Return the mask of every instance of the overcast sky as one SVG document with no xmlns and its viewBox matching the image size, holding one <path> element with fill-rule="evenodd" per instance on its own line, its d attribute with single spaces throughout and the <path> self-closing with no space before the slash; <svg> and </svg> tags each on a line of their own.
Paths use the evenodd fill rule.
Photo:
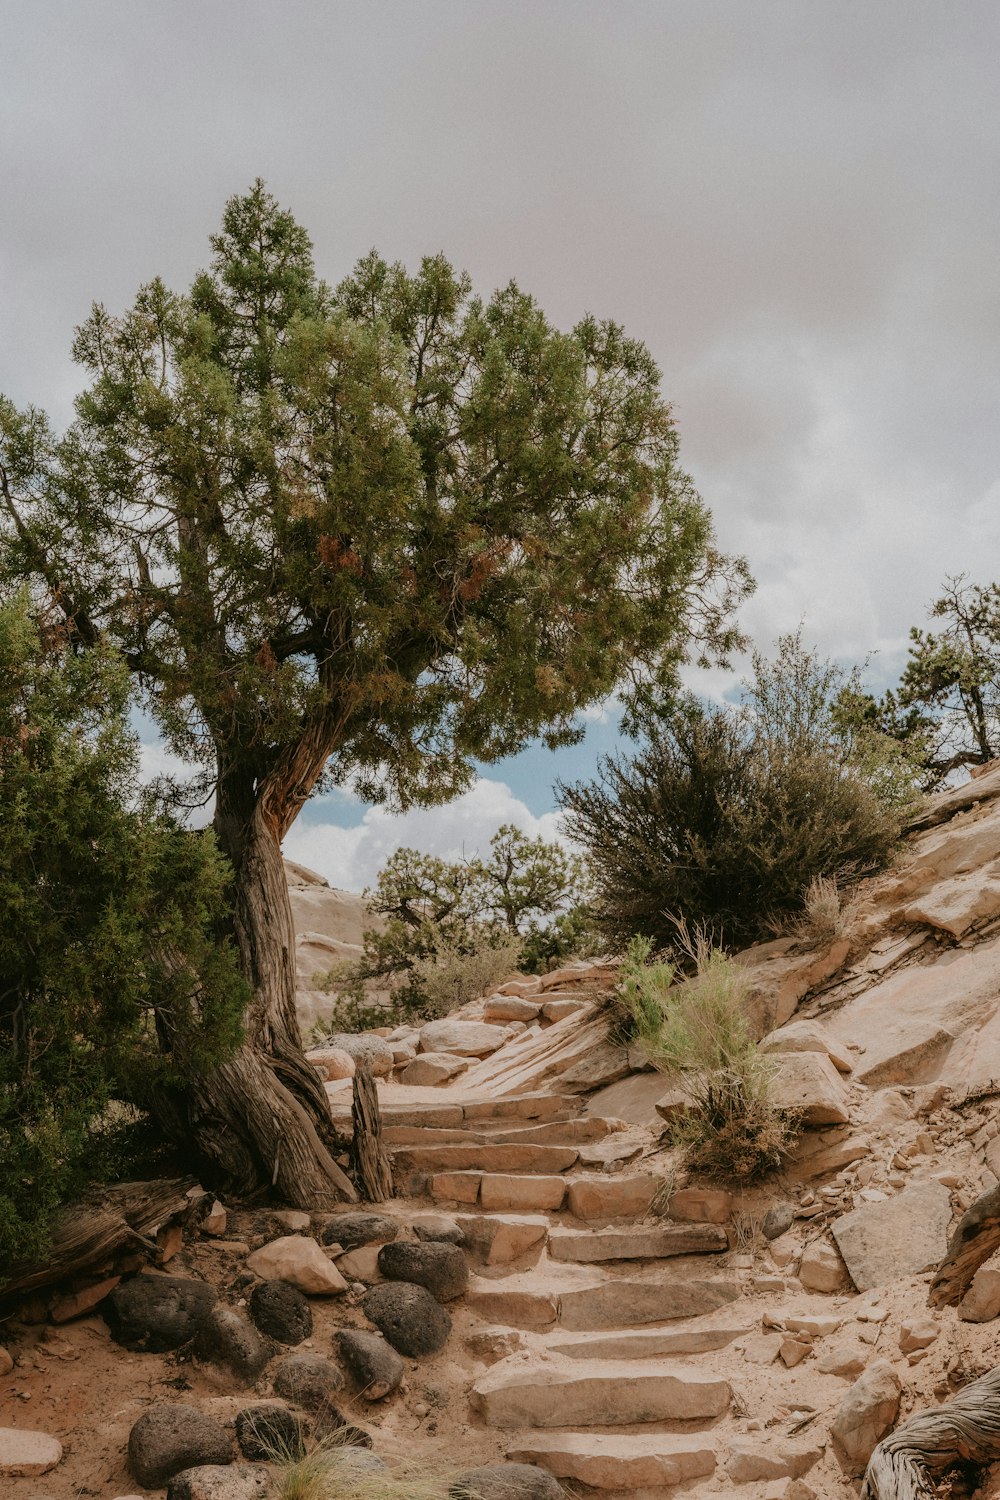
<svg viewBox="0 0 1000 1500">
<path fill-rule="evenodd" d="M 760 586 L 744 622 L 762 646 L 803 618 L 807 637 L 849 661 L 875 651 L 874 675 L 889 681 L 944 574 L 966 570 L 979 582 L 1000 576 L 1000 111 L 997 106 L 1000 6 L 980 0 L 417 0 L 0 0 L 0 392 L 68 418 L 77 377 L 67 355 L 72 329 L 95 299 L 119 309 L 155 273 L 182 288 L 203 263 L 225 199 L 260 175 L 312 233 L 320 272 L 336 280 L 371 246 L 410 263 L 441 248 L 485 290 L 514 277 L 567 327 L 585 310 L 620 320 L 654 350 L 681 430 L 683 456 L 713 514 L 723 547 L 746 554 Z M 399 840 L 437 849 L 474 848 L 505 817 L 551 832 L 553 776 L 583 772 L 614 739 L 614 723 L 595 724 L 584 749 L 561 759 L 538 750 L 492 771 L 460 805 L 399 823 L 335 797 L 313 805 L 287 847 L 340 883 L 360 887 Z"/>
</svg>

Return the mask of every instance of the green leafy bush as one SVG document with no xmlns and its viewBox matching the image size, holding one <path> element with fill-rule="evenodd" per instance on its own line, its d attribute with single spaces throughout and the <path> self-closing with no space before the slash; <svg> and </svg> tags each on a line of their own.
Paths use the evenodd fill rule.
<svg viewBox="0 0 1000 1500">
<path fill-rule="evenodd" d="M 595 886 L 594 917 L 609 939 L 623 948 L 636 932 L 664 949 L 676 940 L 678 923 L 708 928 L 726 948 L 749 943 L 769 934 L 776 919 L 800 910 L 807 889 L 816 877 L 855 878 L 883 867 L 891 858 L 914 790 L 911 774 L 895 743 L 873 733 L 843 730 L 835 714 L 844 676 L 803 647 L 798 636 L 783 638 L 774 664 L 758 657 L 742 706 L 707 707 L 688 697 L 649 726 L 646 743 L 635 756 L 605 759 L 596 782 L 559 787 L 569 833 L 587 852 Z"/>
<path fill-rule="evenodd" d="M 229 950 L 215 934 L 228 873 L 209 834 L 191 834 L 138 803 L 137 748 L 125 718 L 126 677 L 115 657 L 99 648 L 78 657 L 60 629 L 35 622 L 23 597 L 0 605 L 0 1075 L 0 1268 L 42 1254 L 53 1213 L 93 1175 L 121 1162 L 122 1131 L 114 1127 L 113 1099 L 142 1104 L 152 1092 L 223 1055 L 237 1043 L 246 991 Z M 123 1121 L 135 1135 L 135 1114 Z"/>
</svg>

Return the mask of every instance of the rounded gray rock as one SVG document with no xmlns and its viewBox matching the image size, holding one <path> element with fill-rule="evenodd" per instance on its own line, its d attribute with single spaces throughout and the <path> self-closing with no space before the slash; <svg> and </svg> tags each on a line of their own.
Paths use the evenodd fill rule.
<svg viewBox="0 0 1000 1500">
<path fill-rule="evenodd" d="M 312 1312 L 308 1300 L 298 1288 L 285 1280 L 264 1281 L 254 1287 L 249 1300 L 250 1315 L 259 1330 L 269 1337 L 289 1346 L 297 1345 L 312 1334 L 313 1326 Z"/>
<path fill-rule="evenodd" d="M 467 1261 L 461 1249 L 451 1243 L 437 1242 L 398 1241 L 383 1246 L 378 1255 L 378 1270 L 387 1280 L 407 1282 L 425 1287 L 440 1302 L 450 1301 L 465 1294 L 468 1288 L 469 1274 Z"/>
<path fill-rule="evenodd" d="M 263 1402 L 245 1408 L 236 1415 L 235 1424 L 237 1442 L 244 1457 L 251 1460 L 268 1461 L 287 1458 L 297 1460 L 303 1456 L 305 1450 L 302 1420 L 287 1407 L 275 1402 Z"/>
<path fill-rule="evenodd" d="M 545 1470 L 533 1465 L 514 1463 L 497 1463 L 470 1470 L 455 1481 L 449 1492 L 451 1500 L 565 1500 L 565 1492 L 556 1479 Z"/>
<path fill-rule="evenodd" d="M 391 1073 L 394 1063 L 392 1048 L 383 1038 L 368 1034 L 337 1033 L 331 1036 L 323 1043 L 325 1048 L 342 1050 L 352 1058 L 357 1066 L 366 1065 L 375 1077 L 387 1076 Z"/>
<path fill-rule="evenodd" d="M 178 1349 L 196 1336 L 217 1301 L 217 1293 L 207 1282 L 182 1277 L 140 1274 L 114 1288 L 102 1304 L 101 1311 L 114 1341 L 130 1351 L 160 1353 Z"/>
<path fill-rule="evenodd" d="M 761 1231 L 766 1239 L 771 1240 L 778 1238 L 791 1228 L 794 1218 L 793 1206 L 788 1203 L 779 1203 L 767 1210 L 761 1222 Z"/>
<path fill-rule="evenodd" d="M 373 1448 L 373 1440 L 371 1434 L 351 1421 L 338 1407 L 328 1405 L 318 1413 L 314 1427 L 314 1436 L 319 1441 L 334 1435 L 339 1445 L 369 1449 Z"/>
<path fill-rule="evenodd" d="M 435 1353 L 443 1347 L 451 1331 L 451 1318 L 425 1287 L 401 1281 L 391 1281 L 372 1287 L 362 1302 L 363 1312 L 399 1353 L 412 1358 Z"/>
<path fill-rule="evenodd" d="M 343 1375 L 335 1363 L 324 1356 L 303 1352 L 293 1354 L 284 1359 L 274 1372 L 273 1385 L 277 1394 L 308 1411 L 315 1412 L 328 1405 L 334 1396 L 344 1385 Z"/>
<path fill-rule="evenodd" d="M 413 1230 L 418 1240 L 425 1242 L 438 1242 L 461 1246 L 466 1245 L 466 1235 L 458 1223 L 445 1215 L 432 1215 L 413 1223 Z"/>
<path fill-rule="evenodd" d="M 382 1335 L 362 1330 L 346 1329 L 338 1332 L 335 1337 L 339 1355 L 359 1390 L 359 1394 L 368 1401 L 381 1400 L 399 1387 L 405 1372 L 404 1360 Z"/>
<path fill-rule="evenodd" d="M 195 1337 L 194 1352 L 199 1359 L 227 1368 L 238 1378 L 248 1384 L 252 1384 L 264 1368 L 274 1352 L 274 1344 L 266 1338 L 241 1314 L 234 1309 L 218 1303 L 210 1311 Z"/>
<path fill-rule="evenodd" d="M 232 1440 L 216 1419 L 194 1407 L 183 1403 L 156 1403 L 146 1411 L 132 1427 L 128 1442 L 128 1464 L 133 1477 L 145 1488 L 159 1488 L 183 1470 L 203 1465 L 228 1465 L 233 1459 Z"/>
<path fill-rule="evenodd" d="M 233 1464 L 225 1466 L 204 1466 L 188 1469 L 175 1476 L 168 1484 L 166 1500 L 267 1500 L 270 1493 L 270 1476 L 267 1470 L 257 1466 Z"/>
<path fill-rule="evenodd" d="M 346 1252 L 371 1243 L 386 1243 L 396 1239 L 399 1232 L 399 1223 L 394 1219 L 384 1214 L 357 1212 L 333 1216 L 323 1229 L 321 1234 L 322 1242 L 327 1245 L 340 1243 Z"/>
</svg>

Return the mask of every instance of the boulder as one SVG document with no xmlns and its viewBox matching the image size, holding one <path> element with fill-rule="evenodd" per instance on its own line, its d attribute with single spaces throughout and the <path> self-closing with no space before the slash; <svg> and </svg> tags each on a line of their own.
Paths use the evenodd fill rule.
<svg viewBox="0 0 1000 1500">
<path fill-rule="evenodd" d="M 307 1060 L 316 1067 L 323 1079 L 333 1081 L 353 1078 L 356 1070 L 355 1060 L 345 1048 L 327 1046 L 308 1050 L 306 1054 Z"/>
<path fill-rule="evenodd" d="M 310 1295 L 336 1295 L 347 1291 L 347 1283 L 313 1238 L 300 1235 L 282 1237 L 267 1244 L 247 1258 L 247 1268 L 264 1281 L 283 1281 Z"/>
<path fill-rule="evenodd" d="M 505 1027 L 474 1021 L 465 1021 L 446 1017 L 429 1023 L 420 1030 L 420 1053 L 452 1053 L 462 1056 L 483 1058 L 490 1055 L 508 1040 L 509 1034 Z"/>
<path fill-rule="evenodd" d="M 114 1341 L 129 1350 L 159 1353 L 178 1349 L 195 1337 L 217 1300 L 217 1292 L 206 1282 L 184 1277 L 142 1274 L 116 1287 L 104 1301 L 101 1310 Z"/>
<path fill-rule="evenodd" d="M 399 1232 L 399 1222 L 385 1214 L 362 1212 L 352 1212 L 333 1216 L 323 1229 L 321 1235 L 322 1242 L 327 1245 L 339 1244 L 345 1252 L 370 1244 L 383 1244 L 395 1239 Z"/>
<path fill-rule="evenodd" d="M 240 1380 L 248 1384 L 253 1383 L 266 1365 L 274 1351 L 273 1347 L 243 1315 L 234 1309 L 217 1303 L 210 1311 L 195 1337 L 193 1351 L 200 1360 L 225 1367 Z"/>
<path fill-rule="evenodd" d="M 186 1469 L 169 1481 L 165 1500 L 268 1500 L 270 1493 L 270 1476 L 267 1470 L 256 1465 L 232 1464 L 227 1466 L 207 1465 Z"/>
<path fill-rule="evenodd" d="M 511 1463 L 496 1463 L 467 1471 L 456 1479 L 449 1490 L 450 1500 L 564 1500 L 565 1492 L 556 1479 L 544 1469 L 531 1464 Z"/>
<path fill-rule="evenodd" d="M 253 1404 L 236 1414 L 235 1427 L 237 1441 L 244 1458 L 259 1461 L 271 1461 L 277 1458 L 298 1460 L 304 1453 L 304 1434 L 301 1419 L 287 1407 L 275 1402 Z"/>
<path fill-rule="evenodd" d="M 804 1248 L 798 1274 L 801 1284 L 807 1289 L 826 1293 L 843 1290 L 846 1280 L 846 1268 L 836 1248 L 824 1240 L 816 1240 Z"/>
<path fill-rule="evenodd" d="M 537 1019 L 541 1008 L 537 1001 L 512 995 L 494 994 L 486 1000 L 483 1010 L 483 1018 L 490 1022 L 498 1022 L 519 1021 L 529 1023 Z"/>
<path fill-rule="evenodd" d="M 132 1428 L 128 1440 L 128 1465 L 133 1476 L 144 1488 L 160 1488 L 183 1470 L 204 1465 L 228 1465 L 233 1458 L 231 1438 L 215 1418 L 188 1404 L 158 1402 L 148 1408 Z"/>
<path fill-rule="evenodd" d="M 443 1347 L 451 1331 L 451 1318 L 425 1287 L 403 1282 L 387 1282 L 369 1290 L 362 1303 L 363 1312 L 399 1353 L 411 1358 L 434 1353 Z"/>
<path fill-rule="evenodd" d="M 958 1317 L 963 1321 L 976 1322 L 992 1321 L 1000 1315 L 1000 1255 L 995 1254 L 976 1270 L 968 1290 L 959 1302 L 957 1310 Z"/>
<path fill-rule="evenodd" d="M 62 1444 L 54 1437 L 40 1430 L 0 1428 L 0 1475 L 11 1477 L 37 1477 L 50 1471 L 61 1461 L 63 1454 Z"/>
<path fill-rule="evenodd" d="M 726 1472 L 732 1484 L 740 1484 L 787 1478 L 799 1478 L 810 1470 L 823 1456 L 823 1448 L 817 1445 L 788 1442 L 776 1436 L 764 1444 L 743 1438 L 735 1439 L 729 1444 L 726 1462 Z"/>
<path fill-rule="evenodd" d="M 446 1083 L 468 1069 L 470 1063 L 463 1057 L 443 1052 L 425 1052 L 414 1056 L 412 1061 L 407 1062 L 399 1076 L 401 1083 L 407 1086 L 434 1086 Z"/>
<path fill-rule="evenodd" d="M 802 1125 L 813 1126 L 847 1123 L 850 1119 L 846 1090 L 839 1074 L 827 1056 L 818 1052 L 777 1053 L 773 1058 L 775 1070 L 768 1087 L 769 1099 L 774 1107 L 796 1113 Z"/>
<path fill-rule="evenodd" d="M 541 1008 L 541 1013 L 545 1020 L 552 1022 L 560 1021 L 588 1007 L 588 1002 L 584 1000 L 566 997 L 557 997 L 546 1001 Z"/>
<path fill-rule="evenodd" d="M 878 1202 L 865 1203 L 833 1222 L 832 1233 L 856 1288 L 863 1291 L 886 1285 L 895 1280 L 922 1272 L 937 1265 L 945 1254 L 948 1227 L 951 1219 L 951 1199 L 949 1190 L 935 1179 L 914 1182 L 894 1197 Z"/>
<path fill-rule="evenodd" d="M 871 1352 L 870 1348 L 858 1340 L 841 1342 L 822 1350 L 817 1361 L 817 1369 L 820 1373 L 833 1375 L 845 1379 L 853 1380 L 863 1372 L 867 1365 Z"/>
<path fill-rule="evenodd" d="M 366 1066 L 375 1077 L 388 1076 L 393 1069 L 393 1057 L 392 1048 L 385 1039 L 371 1033 L 355 1034 L 338 1033 L 328 1037 L 322 1051 L 339 1050 L 345 1052 L 353 1061 L 356 1066 Z"/>
<path fill-rule="evenodd" d="M 396 1241 L 382 1246 L 378 1256 L 378 1270 L 387 1280 L 412 1283 L 426 1288 L 440 1302 L 450 1301 L 463 1295 L 468 1287 L 469 1274 L 466 1259 L 461 1249 L 449 1243 L 434 1242 Z"/>
<path fill-rule="evenodd" d="M 466 1237 L 463 1229 L 455 1219 L 439 1214 L 427 1214 L 412 1220 L 413 1232 L 419 1240 L 427 1242 L 442 1242 L 461 1246 L 465 1244 Z"/>
<path fill-rule="evenodd" d="M 313 1324 L 311 1309 L 307 1300 L 298 1288 L 284 1281 L 264 1281 L 253 1288 L 249 1300 L 249 1310 L 251 1318 L 261 1332 L 285 1345 L 298 1345 L 312 1334 Z"/>
<path fill-rule="evenodd" d="M 399 1387 L 405 1372 L 403 1359 L 382 1335 L 362 1330 L 339 1330 L 334 1338 L 341 1358 L 364 1399 L 371 1402 L 383 1399 Z"/>
<path fill-rule="evenodd" d="M 274 1391 L 278 1395 L 309 1412 L 315 1412 L 329 1405 L 332 1398 L 344 1385 L 343 1376 L 336 1363 L 322 1355 L 301 1352 L 288 1355 L 275 1369 L 273 1380 Z"/>
<path fill-rule="evenodd" d="M 812 1020 L 803 1019 L 791 1022 L 765 1036 L 759 1044 L 759 1051 L 765 1054 L 816 1053 L 827 1056 L 841 1073 L 850 1074 L 853 1068 L 853 1064 L 846 1048 L 819 1023 Z"/>
<path fill-rule="evenodd" d="M 887 1360 L 879 1360 L 871 1365 L 855 1382 L 846 1394 L 831 1428 L 831 1436 L 843 1458 L 848 1472 L 854 1475 L 863 1474 L 873 1450 L 894 1424 L 899 1409 L 901 1386 L 895 1371 Z"/>
</svg>

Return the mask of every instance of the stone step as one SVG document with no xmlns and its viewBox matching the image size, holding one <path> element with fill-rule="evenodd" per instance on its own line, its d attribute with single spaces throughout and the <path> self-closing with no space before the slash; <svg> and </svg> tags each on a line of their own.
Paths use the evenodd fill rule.
<svg viewBox="0 0 1000 1500">
<path fill-rule="evenodd" d="M 598 1491 L 621 1490 L 633 1495 L 638 1487 L 664 1488 L 714 1473 L 716 1465 L 716 1451 L 702 1438 L 640 1433 L 620 1434 L 583 1432 L 579 1433 L 554 1433 L 519 1439 L 517 1445 L 507 1450 L 507 1459 L 513 1462 L 534 1464 L 546 1469 L 557 1478 L 574 1480 Z"/>
<path fill-rule="evenodd" d="M 577 1148 L 570 1146 L 536 1145 L 463 1145 L 420 1146 L 397 1148 L 392 1154 L 394 1169 L 404 1175 L 421 1172 L 428 1174 L 473 1170 L 493 1173 L 556 1174 L 568 1171 L 578 1160 Z"/>
<path fill-rule="evenodd" d="M 477 1204 L 486 1211 L 513 1211 L 542 1212 L 559 1210 L 566 1196 L 566 1180 L 560 1176 L 543 1175 L 491 1174 L 465 1171 L 437 1174 L 431 1177 L 428 1188 L 431 1197 L 440 1202 L 456 1202 L 471 1205 Z"/>
<path fill-rule="evenodd" d="M 526 1362 L 516 1356 L 495 1365 L 472 1386 L 471 1401 L 488 1426 L 501 1429 L 573 1426 L 577 1424 L 614 1427 L 655 1422 L 707 1420 L 719 1417 L 729 1408 L 730 1394 L 729 1383 L 713 1374 L 669 1363 L 538 1360 Z"/>
<path fill-rule="evenodd" d="M 471 1121 L 459 1127 L 443 1128 L 424 1125 L 383 1125 L 383 1142 L 390 1147 L 404 1146 L 553 1144 L 567 1146 L 591 1146 L 596 1150 L 603 1145 L 619 1123 L 599 1117 L 581 1117 L 562 1121 L 551 1121 L 538 1124 L 516 1124 L 512 1126 L 502 1121 Z M 622 1150 L 638 1150 L 642 1147 L 622 1145 Z"/>
<path fill-rule="evenodd" d="M 544 1247 L 549 1231 L 549 1222 L 543 1214 L 477 1214 L 456 1215 L 456 1221 L 462 1229 L 468 1246 L 489 1265 L 506 1265 Z"/>
<path fill-rule="evenodd" d="M 644 1216 L 664 1190 L 663 1178 L 651 1173 L 577 1175 L 570 1184 L 567 1206 L 572 1216 L 587 1222 L 604 1222 L 619 1218 L 639 1219 Z"/>
<path fill-rule="evenodd" d="M 663 1281 L 612 1279 L 597 1281 L 582 1279 L 579 1272 L 568 1278 L 556 1272 L 577 1270 L 570 1265 L 497 1280 L 470 1277 L 466 1305 L 479 1317 L 493 1324 L 524 1329 L 558 1326 L 568 1332 L 615 1332 L 707 1315 L 735 1300 L 740 1294 L 739 1282 L 720 1279 L 685 1279 L 678 1277 Z"/>
<path fill-rule="evenodd" d="M 380 1094 L 382 1125 L 457 1128 L 470 1121 L 477 1128 L 494 1121 L 562 1121 L 578 1117 L 583 1111 L 585 1101 L 581 1098 L 543 1093 L 532 1093 L 496 1098 L 469 1099 L 464 1097 L 446 1098 L 438 1092 L 436 1097 L 395 1101 Z M 339 1084 L 329 1087 L 331 1113 L 339 1129 L 350 1132 L 352 1124 L 350 1092 L 345 1099 Z"/>
<path fill-rule="evenodd" d="M 699 1354 L 726 1347 L 736 1339 L 753 1331 L 751 1325 L 731 1325 L 712 1327 L 683 1326 L 679 1328 L 642 1328 L 599 1334 L 592 1332 L 577 1335 L 559 1334 L 546 1340 L 546 1348 L 554 1354 L 571 1359 L 631 1360 Z"/>
<path fill-rule="evenodd" d="M 549 1255 L 553 1260 L 587 1263 L 629 1260 L 654 1260 L 686 1255 L 726 1252 L 729 1247 L 726 1231 L 719 1225 L 693 1223 L 664 1225 L 654 1228 L 592 1230 L 552 1229 L 549 1240 Z"/>
</svg>

